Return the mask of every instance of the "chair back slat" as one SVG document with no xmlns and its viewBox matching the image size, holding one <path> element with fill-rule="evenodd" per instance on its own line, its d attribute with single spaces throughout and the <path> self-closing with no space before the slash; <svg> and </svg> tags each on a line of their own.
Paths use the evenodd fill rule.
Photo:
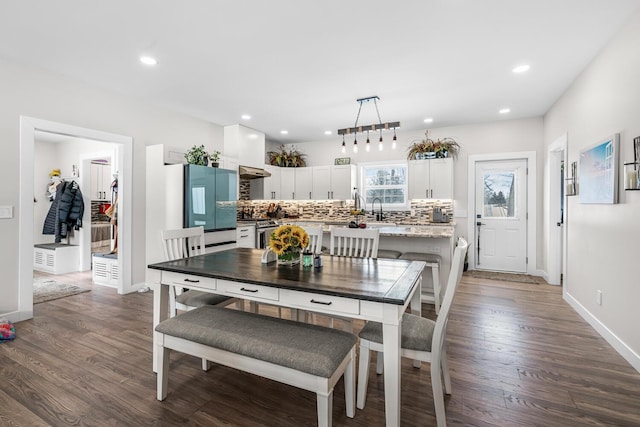
<svg viewBox="0 0 640 427">
<path fill-rule="evenodd" d="M 433 337 L 432 345 L 432 349 L 437 348 L 441 349 L 444 344 L 448 316 L 452 305 L 456 290 L 461 280 L 463 269 L 464 260 L 469 244 L 464 238 L 459 238 L 452 260 L 450 273 L 440 311 L 436 320 Z"/>
<path fill-rule="evenodd" d="M 377 258 L 379 239 L 379 229 L 361 229 L 338 227 L 332 227 L 331 231 L 330 248 L 330 254 L 336 256 L 340 256 L 366 258 Z"/>
<path fill-rule="evenodd" d="M 204 240 L 204 227 L 198 227 L 170 230 L 165 230 L 161 231 L 165 259 L 169 261 L 193 256 L 203 254 L 205 249 Z"/>
<path fill-rule="evenodd" d="M 323 227 L 301 226 L 306 231 L 309 236 L 309 243 L 308 247 L 311 252 L 315 254 L 318 254 L 322 252 Z"/>
</svg>

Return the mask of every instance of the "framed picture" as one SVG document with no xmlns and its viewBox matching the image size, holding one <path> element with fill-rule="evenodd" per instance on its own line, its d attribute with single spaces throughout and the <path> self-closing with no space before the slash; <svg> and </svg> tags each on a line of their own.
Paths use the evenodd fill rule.
<svg viewBox="0 0 640 427">
<path fill-rule="evenodd" d="M 343 158 L 335 158 L 335 165 L 349 165 L 350 163 L 350 157 L 347 157 Z"/>
<path fill-rule="evenodd" d="M 591 146 L 580 151 L 579 166 L 579 183 L 580 187 L 579 196 L 579 202 L 587 204 L 613 204 L 618 202 L 618 169 L 619 135 L 617 133 Z"/>
</svg>

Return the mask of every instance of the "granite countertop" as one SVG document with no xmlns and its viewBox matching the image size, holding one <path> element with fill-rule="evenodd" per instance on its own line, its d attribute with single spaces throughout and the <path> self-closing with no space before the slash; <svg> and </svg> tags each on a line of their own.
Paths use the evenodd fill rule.
<svg viewBox="0 0 640 427">
<path fill-rule="evenodd" d="M 427 225 L 394 224 L 388 223 L 367 223 L 367 229 L 376 228 L 380 230 L 380 237 L 411 237 L 450 238 L 454 235 L 454 223 L 435 223 Z M 288 222 L 300 225 L 309 224 L 318 225 L 320 222 L 323 226 L 323 232 L 329 233 L 331 227 L 347 227 L 347 224 L 343 222 L 328 222 L 309 220 L 297 220 Z"/>
</svg>

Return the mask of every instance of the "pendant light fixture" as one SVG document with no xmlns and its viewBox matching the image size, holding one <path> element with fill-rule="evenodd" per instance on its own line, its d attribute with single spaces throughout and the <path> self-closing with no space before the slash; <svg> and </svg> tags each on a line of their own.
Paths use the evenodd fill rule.
<svg viewBox="0 0 640 427">
<path fill-rule="evenodd" d="M 377 102 L 380 98 L 377 96 L 371 96 L 369 97 L 357 99 L 359 107 L 355 122 L 354 127 L 348 128 L 338 129 L 338 134 L 343 136 L 342 148 L 344 153 L 345 147 L 344 135 L 354 134 L 354 144 L 353 149 L 354 153 L 357 153 L 357 134 L 367 132 L 366 151 L 370 151 L 369 131 L 379 131 L 380 135 L 378 149 L 383 151 L 383 140 L 382 131 L 393 129 L 394 133 L 392 148 L 395 148 L 397 138 L 395 134 L 395 129 L 400 126 L 400 121 L 383 123 L 381 120 Z M 373 101 L 375 106 L 378 119 L 378 123 L 362 126 L 357 126 L 363 103 Z"/>
</svg>

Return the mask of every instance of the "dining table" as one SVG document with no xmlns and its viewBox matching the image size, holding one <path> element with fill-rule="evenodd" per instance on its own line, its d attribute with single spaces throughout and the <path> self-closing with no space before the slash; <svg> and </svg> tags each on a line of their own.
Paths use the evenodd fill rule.
<svg viewBox="0 0 640 427">
<path fill-rule="evenodd" d="M 247 300 L 252 303 L 264 303 L 292 309 L 293 313 L 300 311 L 309 311 L 346 318 L 380 322 L 383 326 L 385 414 L 387 426 L 400 426 L 401 364 L 401 325 L 403 313 L 408 309 L 413 314 L 421 315 L 421 274 L 425 266 L 425 262 L 394 259 L 383 259 L 344 257 L 322 255 L 319 261 L 322 265 L 318 267 L 288 266 L 279 265 L 275 262 L 263 263 L 263 249 L 235 248 L 228 250 L 147 265 L 150 269 L 159 270 L 159 283 L 154 283 L 153 323 L 154 331 L 157 325 L 169 316 L 169 287 L 174 286 L 209 292 Z M 156 356 L 158 337 L 155 331 L 153 337 L 154 369 L 157 373 Z"/>
</svg>

